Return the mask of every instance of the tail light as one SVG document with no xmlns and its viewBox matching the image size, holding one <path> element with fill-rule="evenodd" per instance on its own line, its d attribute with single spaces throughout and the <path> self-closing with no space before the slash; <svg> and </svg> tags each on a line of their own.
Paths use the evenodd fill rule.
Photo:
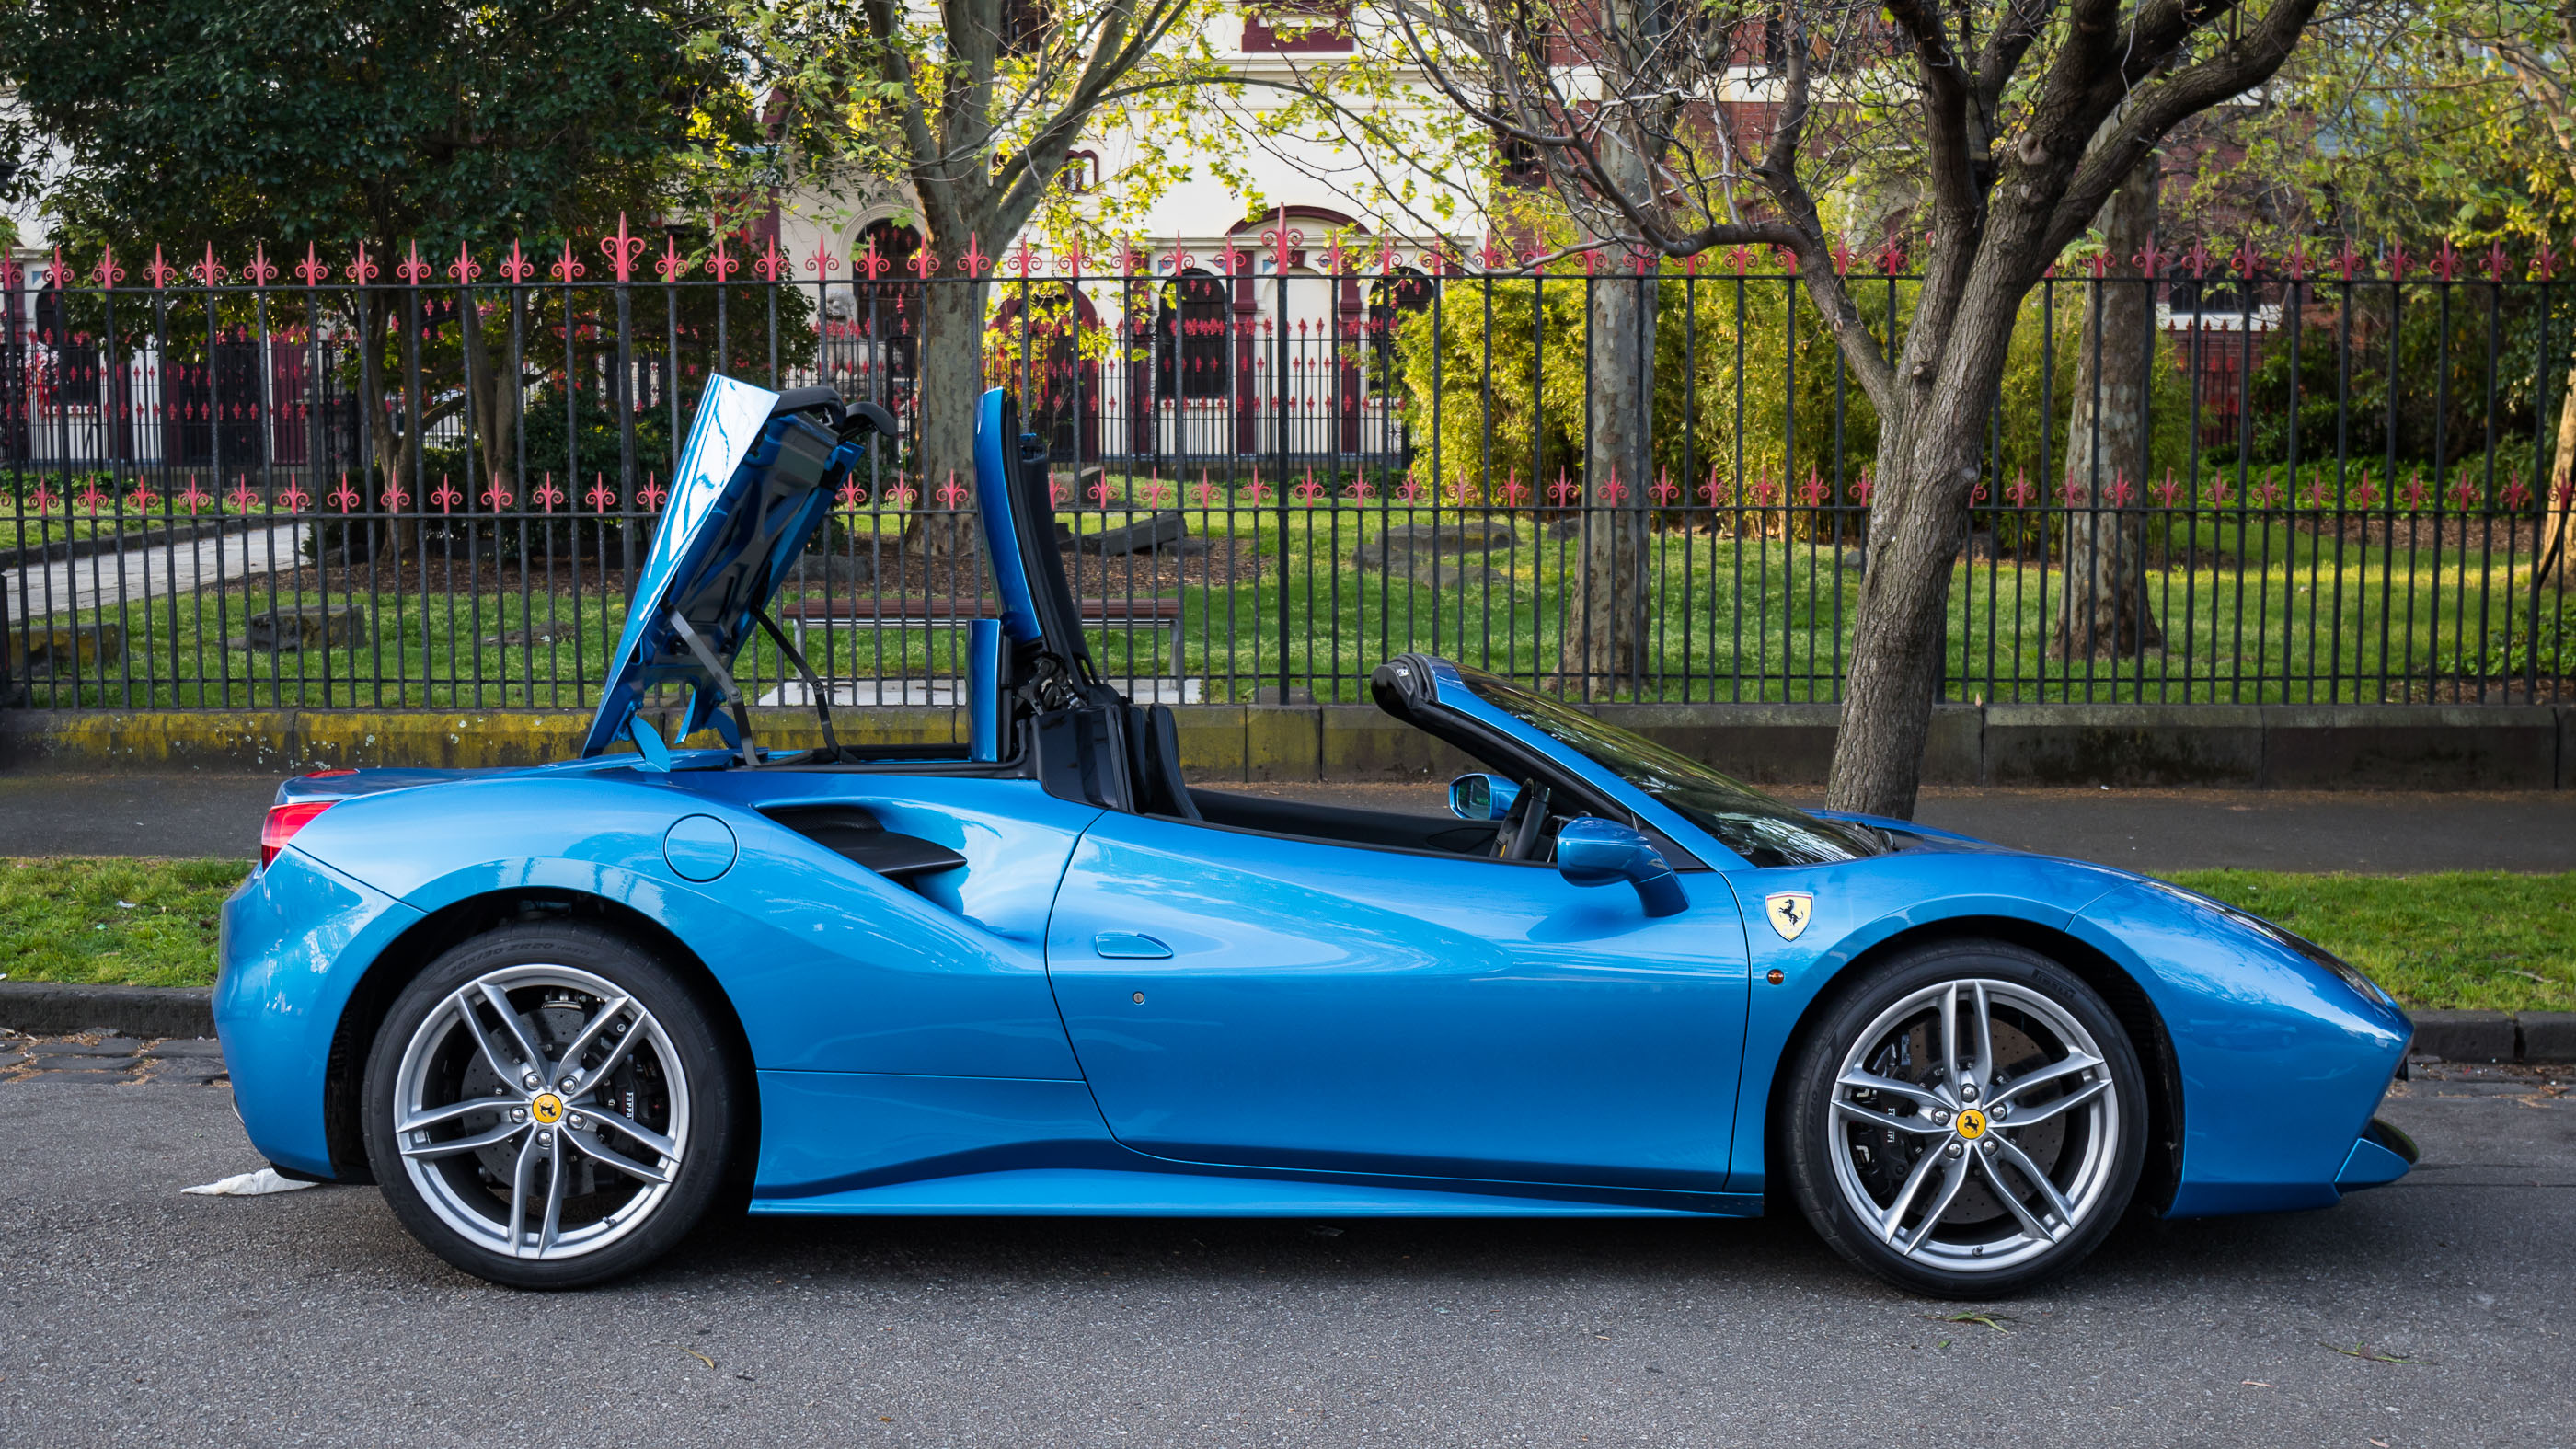
<svg viewBox="0 0 2576 1449">
<path fill-rule="evenodd" d="M 294 802 L 272 806 L 266 814 L 260 834 L 259 864 L 264 869 L 300 829 L 337 802 L 330 800 Z"/>
</svg>

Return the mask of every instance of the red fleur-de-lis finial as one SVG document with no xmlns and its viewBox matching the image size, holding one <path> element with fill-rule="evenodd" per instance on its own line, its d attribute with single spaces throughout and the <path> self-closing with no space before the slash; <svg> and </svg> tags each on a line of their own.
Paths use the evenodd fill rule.
<svg viewBox="0 0 2576 1449">
<path fill-rule="evenodd" d="M 317 286 L 330 277 L 330 268 L 319 262 L 317 249 L 313 243 L 308 242 L 307 255 L 304 261 L 295 268 L 295 274 L 309 287 Z"/>
<path fill-rule="evenodd" d="M 451 261 L 446 269 L 448 275 L 461 284 L 470 284 L 479 278 L 483 270 L 482 265 L 472 260 L 466 243 L 460 242 L 459 251 L 455 260 Z"/>
<path fill-rule="evenodd" d="M 2231 263 L 2239 276 L 2251 278 L 2261 270 L 2262 259 L 2253 242 L 2251 236 L 2247 235 L 2240 240 L 2240 244 L 2231 258 Z"/>
<path fill-rule="evenodd" d="M 645 485 L 637 491 L 637 498 L 644 503 L 649 511 L 659 511 L 667 496 L 667 491 L 659 485 L 654 475 L 648 473 Z"/>
<path fill-rule="evenodd" d="M 192 516 L 214 501 L 203 489 L 196 475 L 190 474 L 186 487 L 176 500 L 186 506 Z M 39 500 L 41 506 L 42 496 L 40 491 Z"/>
<path fill-rule="evenodd" d="M 840 260 L 830 252 L 827 237 L 818 234 L 814 252 L 805 259 L 805 267 L 808 273 L 819 278 L 827 277 L 838 270 L 841 264 Z"/>
<path fill-rule="evenodd" d="M 563 490 L 555 484 L 550 471 L 543 475 L 541 486 L 532 495 L 549 515 L 565 501 Z"/>
<path fill-rule="evenodd" d="M 559 258 L 550 265 L 550 272 L 554 280 L 561 283 L 570 283 L 586 274 L 585 265 L 575 257 L 568 237 L 561 241 Z"/>
<path fill-rule="evenodd" d="M 1008 261 L 1015 276 L 1025 281 L 1037 267 L 1039 259 L 1027 239 L 1023 238 L 1018 243 Z"/>
<path fill-rule="evenodd" d="M 2532 276 L 2537 280 L 2548 281 L 2553 275 L 2556 255 L 2548 243 L 2542 241 L 2536 251 L 2532 272 Z M 56 271 L 59 276 L 59 264 Z"/>
<path fill-rule="evenodd" d="M 396 267 L 396 274 L 415 287 L 430 277 L 434 269 L 419 257 L 416 239 L 409 244 L 408 259 Z"/>
<path fill-rule="evenodd" d="M 863 249 L 853 257 L 854 272 L 862 272 L 871 281 L 878 279 L 891 264 L 879 251 L 872 233 L 867 237 Z"/>
<path fill-rule="evenodd" d="M 519 242 L 514 238 L 507 255 L 500 265 L 500 273 L 514 285 L 523 285 L 537 269 L 536 263 L 524 256 Z"/>
<path fill-rule="evenodd" d="M 618 500 L 617 494 L 606 486 L 602 475 L 594 473 L 594 487 L 585 494 L 585 499 L 597 512 L 605 513 L 616 507 Z"/>
<path fill-rule="evenodd" d="M 101 260 L 93 274 L 102 288 L 113 288 L 128 275 L 125 270 L 115 265 L 112 248 L 103 244 Z M 58 264 L 56 271 L 58 277 L 61 271 Z"/>
<path fill-rule="evenodd" d="M 728 237 L 719 230 L 716 236 L 713 254 L 707 259 L 706 269 L 719 283 L 727 281 L 740 266 L 739 260 L 729 257 L 726 250 Z"/>
<path fill-rule="evenodd" d="M 2313 261 L 2305 251 L 2303 242 L 2295 242 L 2284 258 L 2284 264 L 2288 275 L 2293 282 L 2304 280 Z"/>
<path fill-rule="evenodd" d="M 388 484 L 379 497 L 385 509 L 397 512 L 408 506 L 411 501 L 411 496 L 401 485 L 400 481 L 396 480 Z"/>
<path fill-rule="evenodd" d="M 343 514 L 351 513 L 363 500 L 350 483 L 347 473 L 343 471 L 340 475 L 338 485 L 329 496 L 329 500 L 336 509 Z"/>
<path fill-rule="evenodd" d="M 146 274 L 156 289 L 165 287 L 169 281 L 177 275 L 176 269 L 172 268 L 163 260 L 161 245 L 155 244 L 154 261 L 146 270 Z"/>
<path fill-rule="evenodd" d="M 356 244 L 354 259 L 344 272 L 348 281 L 362 285 L 370 282 L 380 273 L 380 266 L 369 257 L 365 241 Z"/>
<path fill-rule="evenodd" d="M 2506 279 L 2509 268 L 2509 259 L 2500 241 L 2491 244 L 2486 260 L 2486 267 L 2491 279 L 2500 282 Z"/>
<path fill-rule="evenodd" d="M 265 258 L 264 243 L 255 243 L 253 262 L 244 268 L 240 274 L 244 281 L 254 286 L 265 286 L 277 276 L 277 268 Z"/>
<path fill-rule="evenodd" d="M 657 273 L 665 282 L 676 282 L 686 270 L 688 265 L 676 249 L 676 235 L 666 232 L 666 244 L 664 257 L 657 259 L 656 268 Z"/>
<path fill-rule="evenodd" d="M 776 248 L 776 237 L 774 232 L 764 237 L 764 255 L 755 265 L 755 274 L 765 280 L 776 281 L 785 279 L 787 263 L 778 254 Z"/>
<path fill-rule="evenodd" d="M 253 489 L 246 475 L 239 479 L 235 488 L 225 496 L 239 514 L 249 514 L 263 502 L 257 492 Z"/>
<path fill-rule="evenodd" d="M 2158 276 L 2163 265 L 2170 258 L 2159 247 L 2157 238 L 2150 234 L 2145 249 L 2132 255 L 2131 262 L 2140 267 L 2143 276 L 2152 279 Z"/>
<path fill-rule="evenodd" d="M 963 275 L 971 278 L 989 273 L 993 269 L 994 259 L 981 252 L 979 235 L 970 232 L 968 247 L 958 260 Z"/>
<path fill-rule="evenodd" d="M 307 510 L 311 503 L 311 496 L 291 479 L 285 488 L 275 496 L 275 505 L 283 508 L 290 513 L 301 513 Z"/>
<path fill-rule="evenodd" d="M 924 282 L 941 267 L 940 260 L 931 246 L 926 243 L 916 247 L 907 264 L 907 269 L 913 272 L 916 278 Z"/>
<path fill-rule="evenodd" d="M 1068 277 L 1078 278 L 1082 273 L 1086 255 L 1081 238 L 1078 232 L 1070 239 L 1064 259 Z"/>
<path fill-rule="evenodd" d="M 627 216 L 621 210 L 618 231 L 614 236 L 603 237 L 599 245 L 602 253 L 610 259 L 617 281 L 622 284 L 631 282 L 634 263 L 646 246 L 645 239 L 630 234 Z"/>
<path fill-rule="evenodd" d="M 2363 260 L 2352 239 L 2346 235 L 2342 240 L 2335 262 L 2342 279 L 2347 282 L 2352 281 L 2361 267 Z"/>
<path fill-rule="evenodd" d="M 958 480 L 956 472 L 953 468 L 948 471 L 946 482 L 936 491 L 935 497 L 947 508 L 956 509 L 968 498 L 968 491 Z"/>
<path fill-rule="evenodd" d="M 447 475 L 442 474 L 440 486 L 430 495 L 430 501 L 436 504 L 442 513 L 447 513 L 456 505 L 464 501 L 464 495 L 456 489 Z"/>
<path fill-rule="evenodd" d="M 2402 240 L 2391 244 L 2389 255 L 2390 276 L 2392 281 L 2402 283 L 2405 278 L 2408 267 L 2412 260 L 2405 251 Z"/>
<path fill-rule="evenodd" d="M 2455 280 L 2458 268 L 2459 256 L 2450 239 L 2445 236 L 2431 263 L 2436 277 L 2445 282 Z"/>
</svg>

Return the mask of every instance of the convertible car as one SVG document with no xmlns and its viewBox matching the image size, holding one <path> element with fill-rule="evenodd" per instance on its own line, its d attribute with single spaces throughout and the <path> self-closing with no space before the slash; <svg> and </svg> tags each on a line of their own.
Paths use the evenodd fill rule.
<svg viewBox="0 0 2576 1449">
<path fill-rule="evenodd" d="M 1103 681 L 1081 633 L 1056 546 L 1044 464 L 999 390 L 981 399 L 974 483 L 1000 604 L 968 631 L 964 744 L 844 747 L 818 680 L 823 748 L 762 749 L 730 667 L 757 632 L 813 679 L 767 611 L 883 412 L 818 388 L 776 393 L 717 378 L 703 399 L 580 758 L 523 770 L 331 770 L 285 782 L 263 826 L 259 867 L 225 907 L 216 1016 L 248 1137 L 286 1175 L 378 1185 L 402 1224 L 445 1260 L 497 1283 L 563 1289 L 627 1272 L 669 1250 L 708 1214 L 1732 1216 L 1795 1208 L 1853 1264 L 1926 1294 L 1992 1296 L 2082 1260 L 2131 1207 L 2172 1217 L 2315 1208 L 2408 1171 L 2415 1148 L 2372 1114 L 2403 1063 L 2412 1027 L 2388 996 L 2334 954 L 2241 910 L 2145 877 L 1888 820 L 1799 810 L 1521 683 L 1416 653 L 1376 668 L 1375 704 L 1480 764 L 1422 813 L 1308 803 L 1186 783 L 1168 708 L 1138 707 Z"/>
</svg>

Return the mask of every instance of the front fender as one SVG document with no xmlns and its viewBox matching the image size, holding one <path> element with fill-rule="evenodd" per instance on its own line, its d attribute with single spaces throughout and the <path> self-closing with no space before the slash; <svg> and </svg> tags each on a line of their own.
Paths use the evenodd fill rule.
<svg viewBox="0 0 2576 1449">
<path fill-rule="evenodd" d="M 1753 980 L 1745 1046 L 1746 1086 L 1739 1094 L 1728 1192 L 1755 1193 L 1764 1190 L 1769 1089 L 1799 1025 L 1813 1004 L 1853 962 L 1896 936 L 1946 921 L 2001 918 L 2064 931 L 2079 905 L 2123 878 L 2118 871 L 2077 862 L 2008 853 L 1918 850 L 1817 865 L 1724 872 L 1720 875 L 1736 890 L 1744 918 Z M 1766 915 L 1769 896 L 1800 892 L 1814 897 L 1808 923 L 1795 938 L 1784 937 Z"/>
<path fill-rule="evenodd" d="M 2081 909 L 2069 930 L 2137 979 L 2167 1024 L 2183 1092 L 2184 1143 L 2179 1187 L 2167 1215 L 2177 1217 L 2321 1207 L 2339 1200 L 2337 1181 L 2403 1057 L 2412 1027 L 2393 1005 L 2365 998 L 2327 969 L 2270 939 L 2155 886 L 2130 878 Z"/>
</svg>

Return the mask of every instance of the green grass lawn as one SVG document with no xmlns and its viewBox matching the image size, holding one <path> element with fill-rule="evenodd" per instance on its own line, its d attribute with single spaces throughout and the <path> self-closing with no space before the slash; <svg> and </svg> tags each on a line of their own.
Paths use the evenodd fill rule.
<svg viewBox="0 0 2576 1449">
<path fill-rule="evenodd" d="M 1947 659 L 1955 698 L 2240 703 L 2407 702 L 2378 679 L 2482 676 L 2530 609 L 2528 549 L 2403 547 L 2322 537 L 2260 515 L 2172 528 L 2145 583 L 2169 644 L 2142 657 L 2070 664 L 2047 656 L 2060 576 L 2042 563 L 1983 558 L 1958 564 L 1950 596 Z M 203 591 L 87 612 L 124 627 L 127 656 L 81 682 L 38 683 L 39 705 L 92 707 L 582 707 L 626 613 L 623 597 L 573 596 L 533 565 L 525 585 L 477 595 L 446 587 L 469 576 L 432 559 L 426 589 L 350 594 Z M 1211 583 L 1157 584 L 1143 566 L 1124 587 L 1119 560 L 1107 570 L 1108 592 L 1182 597 L 1188 674 L 1205 680 L 1209 702 L 1242 699 L 1282 674 L 1322 699 L 1362 700 L 1368 671 L 1391 655 L 1418 648 L 1523 678 L 1552 674 L 1580 597 L 1570 585 L 1576 542 L 1547 534 L 1533 514 L 1512 519 L 1517 546 L 1470 562 L 1466 578 L 1433 585 L 1351 563 L 1393 526 L 1504 520 L 1501 514 L 1372 503 L 1362 507 L 1185 509 L 1193 535 L 1248 560 Z M 1839 563 L 1843 539 L 1659 531 L 1647 553 L 1648 663 L 1657 700 L 1831 700 L 1847 662 L 1860 578 Z M 953 676 L 957 635 L 946 630 L 809 631 L 806 654 L 826 674 L 862 677 Z M 371 636 L 357 647 L 279 656 L 228 649 L 249 611 L 326 602 L 367 606 Z M 1093 636 L 1104 673 L 1165 673 L 1153 629 Z M 790 675 L 764 638 L 738 671 L 755 692 Z M 1117 507 L 1072 515 L 1081 532 L 1123 525 L 1138 515 Z M 856 532 L 891 525 L 893 515 L 843 515 Z"/>
<path fill-rule="evenodd" d="M 2210 871 L 2181 874 L 2177 882 L 2254 910 L 2345 955 L 2411 1008 L 2576 1009 L 2576 874 L 2449 873 L 2402 877 Z M 244 861 L 53 858 L 0 860 L 0 971 L 9 979 L 167 986 L 212 983 L 219 903 L 249 870 Z"/>
</svg>

